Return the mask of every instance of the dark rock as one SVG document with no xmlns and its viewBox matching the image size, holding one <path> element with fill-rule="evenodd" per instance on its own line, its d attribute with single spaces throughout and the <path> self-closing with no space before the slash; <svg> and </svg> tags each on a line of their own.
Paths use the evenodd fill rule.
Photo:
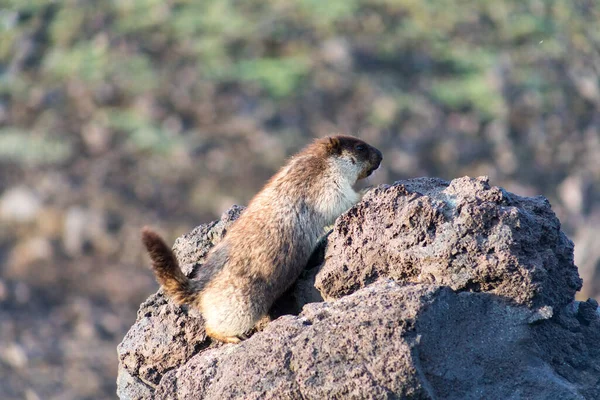
<svg viewBox="0 0 600 400">
<path fill-rule="evenodd" d="M 392 281 L 384 281 L 334 303 L 316 303 L 308 305 L 298 317 L 285 316 L 269 324 L 265 330 L 238 345 L 232 345 L 198 354 L 183 367 L 166 375 L 157 390 L 157 397 L 165 399 L 231 399 L 235 398 L 258 399 L 390 398 L 395 396 L 410 398 L 429 398 L 420 373 L 414 366 L 412 350 L 415 345 L 414 320 L 423 307 L 429 303 L 439 288 L 432 286 L 418 286 L 400 287 Z"/>
<path fill-rule="evenodd" d="M 190 275 L 199 267 L 210 249 L 223 238 L 232 222 L 236 220 L 244 209 L 244 207 L 235 205 L 222 214 L 220 220 L 214 221 L 210 223 L 200 225 L 188 233 L 178 238 L 173 245 L 173 250 L 185 274 Z"/>
<path fill-rule="evenodd" d="M 537 332 L 551 332 L 555 335 L 563 335 L 565 339 L 573 339 L 571 334 L 558 320 L 542 319 L 530 324 L 533 311 L 528 308 L 508 305 L 501 297 L 485 293 L 455 292 L 448 290 L 439 293 L 435 301 L 418 317 L 415 330 L 421 339 L 417 347 L 420 367 L 436 398 L 451 399 L 583 399 L 582 393 L 598 384 L 593 381 L 575 383 L 561 374 L 560 368 L 563 362 L 557 362 L 552 354 L 564 345 L 550 335 L 540 336 Z M 600 371 L 596 370 L 591 374 L 600 377 Z M 576 352 L 571 349 L 566 352 L 574 356 Z"/>
<path fill-rule="evenodd" d="M 131 374 L 150 386 L 156 386 L 165 372 L 179 365 L 188 359 L 204 345 L 208 343 L 201 318 L 188 317 L 185 308 L 175 306 L 160 293 L 152 296 L 141 305 L 136 322 L 117 348 L 121 367 L 125 369 Z"/>
<path fill-rule="evenodd" d="M 598 302 L 594 299 L 590 298 L 585 302 L 579 303 L 577 314 L 578 319 L 585 325 L 589 325 L 593 321 L 599 319 L 598 310 Z"/>
<path fill-rule="evenodd" d="M 117 379 L 117 394 L 121 400 L 153 399 L 153 389 L 151 386 L 147 385 L 140 379 L 133 377 L 124 366 L 120 365 L 119 367 Z"/>
<path fill-rule="evenodd" d="M 555 317 L 545 323 L 532 325 L 531 334 L 536 351 L 545 362 L 562 378 L 565 385 L 577 391 L 582 399 L 600 399 L 600 346 L 600 320 L 597 316 L 588 321 L 581 322 L 579 311 L 584 302 L 573 302 L 566 307 Z M 559 396 L 551 397 L 545 398 L 564 398 Z"/>
<path fill-rule="evenodd" d="M 271 315 L 277 318 L 241 344 L 212 343 L 205 334 L 200 316 L 168 302 L 159 291 L 142 304 L 135 324 L 119 346 L 118 394 L 121 399 L 308 399 L 337 398 L 474 399 L 600 399 L 600 322 L 595 301 L 573 302 L 580 280 L 572 260 L 573 245 L 560 230 L 559 223 L 545 198 L 523 198 L 490 186 L 485 179 L 461 178 L 450 183 L 437 179 L 417 179 L 377 188 L 365 196 L 365 200 L 339 218 L 330 237 L 322 242 L 294 287 L 275 303 Z M 219 240 L 241 209 L 236 207 L 225 214 L 220 222 L 204 225 L 176 241 L 174 249 L 189 275 L 200 265 L 211 246 Z"/>
<path fill-rule="evenodd" d="M 164 373 L 182 364 L 199 351 L 210 346 L 219 346 L 219 343 L 211 343 L 205 333 L 202 317 L 196 312 L 185 307 L 179 307 L 163 296 L 161 289 L 157 294 L 152 295 L 140 306 L 135 323 L 118 347 L 119 367 L 118 393 L 121 398 L 146 398 L 139 393 L 146 393 L 148 389 L 140 390 L 135 388 L 137 380 L 151 388 L 158 384 Z M 239 215 L 244 208 L 235 206 L 223 214 L 221 220 L 199 226 L 189 233 L 177 239 L 174 246 L 174 250 L 185 273 L 190 276 L 196 268 L 201 268 L 201 261 L 211 247 L 222 239 L 228 227 Z"/>
<path fill-rule="evenodd" d="M 308 304 L 300 315 L 282 317 L 268 325 L 265 330 L 238 345 L 227 345 L 197 354 L 179 368 L 167 372 L 156 389 L 156 398 L 167 399 L 281 399 L 361 398 L 466 399 L 595 399 L 600 392 L 597 342 L 600 338 L 600 330 L 573 333 L 568 325 L 578 324 L 574 314 L 567 314 L 532 325 L 527 321 L 535 311 L 525 307 L 509 305 L 500 297 L 485 293 L 456 293 L 448 288 L 431 285 L 400 285 L 391 280 L 382 279 L 367 287 L 332 303 Z"/>
<path fill-rule="evenodd" d="M 369 192 L 361 202 L 338 219 L 328 241 L 324 264 L 316 279 L 315 285 L 326 299 L 335 299 L 351 293 L 371 283 L 381 276 L 387 276 L 403 283 L 427 283 L 448 286 L 456 291 L 478 291 L 489 292 L 528 306 L 562 306 L 573 300 L 575 292 L 581 288 L 581 281 L 573 261 L 573 244 L 560 229 L 560 223 L 552 211 L 549 203 L 544 197 L 526 198 L 509 193 L 498 187 L 490 186 L 486 178 L 470 178 L 466 177 L 449 182 L 432 178 L 423 178 L 397 182 L 391 186 L 381 186 Z"/>
</svg>

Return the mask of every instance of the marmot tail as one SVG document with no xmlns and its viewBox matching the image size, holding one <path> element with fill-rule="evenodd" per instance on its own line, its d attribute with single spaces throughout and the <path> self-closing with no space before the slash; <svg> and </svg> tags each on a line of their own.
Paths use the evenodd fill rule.
<svg viewBox="0 0 600 400">
<path fill-rule="evenodd" d="M 142 230 L 142 240 L 149 254 L 151 261 L 154 273 L 159 284 L 163 287 L 166 294 L 179 304 L 188 304 L 193 303 L 199 293 L 193 282 L 184 275 L 174 254 L 171 249 L 157 233 L 145 226 Z"/>
</svg>

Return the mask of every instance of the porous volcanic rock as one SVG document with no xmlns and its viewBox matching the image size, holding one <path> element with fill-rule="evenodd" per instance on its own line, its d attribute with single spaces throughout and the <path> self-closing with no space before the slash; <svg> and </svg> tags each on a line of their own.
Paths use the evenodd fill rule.
<svg viewBox="0 0 600 400">
<path fill-rule="evenodd" d="M 273 322 L 264 330 L 239 345 L 231 345 L 197 354 L 181 367 L 166 374 L 156 391 L 156 397 L 162 399 L 318 399 L 335 398 L 368 399 L 394 398 L 407 399 L 597 399 L 600 392 L 599 352 L 594 341 L 600 339 L 600 318 L 596 316 L 585 332 L 571 332 L 569 328 L 579 327 L 574 309 L 563 309 L 559 317 L 549 321 L 550 314 L 539 313 L 525 307 L 511 306 L 497 296 L 484 293 L 456 293 L 447 287 L 431 285 L 400 285 L 393 280 L 381 279 L 373 284 L 337 301 L 308 304 L 299 316 L 285 316 Z"/>
<path fill-rule="evenodd" d="M 236 220 L 244 209 L 244 207 L 235 205 L 228 210 L 224 212 L 219 220 L 209 223 L 200 225 L 188 233 L 177 238 L 173 246 L 173 250 L 183 270 L 186 275 L 192 275 L 201 265 L 205 257 L 210 249 L 223 238 L 232 222 Z"/>
<path fill-rule="evenodd" d="M 182 364 L 201 349 L 220 345 L 207 339 L 202 318 L 199 314 L 184 307 L 177 306 L 165 297 L 161 289 L 159 292 L 151 296 L 140 306 L 135 323 L 117 348 L 119 359 L 118 393 L 121 398 L 147 398 L 159 382 L 165 372 Z M 212 246 L 222 239 L 228 227 L 241 213 L 244 207 L 234 206 L 223 214 L 220 220 L 199 226 L 189 233 L 177 239 L 173 249 L 185 274 L 193 275 L 195 269 L 201 267 L 201 262 Z"/>
<path fill-rule="evenodd" d="M 273 306 L 281 316 L 240 344 L 213 343 L 205 335 L 200 316 L 186 308 L 175 306 L 159 292 L 143 303 L 136 322 L 119 346 L 118 394 L 121 399 L 308 399 L 337 398 L 470 399 L 600 399 L 600 316 L 596 301 L 574 302 L 574 293 L 581 283 L 572 260 L 573 245 L 560 230 L 560 226 L 545 198 L 523 198 L 489 185 L 486 179 L 463 178 L 448 182 L 437 179 L 415 179 L 373 189 L 358 205 L 339 218 L 331 235 L 324 240 L 295 286 Z M 178 240 L 173 249 L 191 277 L 210 247 L 219 240 L 242 209 L 234 207 L 219 222 L 201 226 Z"/>
<path fill-rule="evenodd" d="M 209 399 L 267 399 L 384 398 L 392 396 L 423 397 L 427 392 L 414 365 L 411 350 L 415 343 L 414 320 L 422 308 L 431 301 L 432 295 L 439 289 L 435 287 L 400 287 L 392 281 L 380 283 L 334 303 L 314 303 L 306 306 L 299 316 L 284 316 L 269 324 L 265 330 L 240 344 L 204 352 L 194 357 L 183 367 L 166 375 L 157 391 L 157 397 L 164 399 L 198 398 Z"/>
<path fill-rule="evenodd" d="M 560 229 L 560 223 L 552 211 L 548 200 L 543 197 L 521 197 L 489 184 L 486 177 L 472 178 L 465 177 L 448 182 L 433 178 L 421 178 L 398 182 L 390 186 L 380 186 L 366 194 L 362 202 L 336 220 L 325 254 L 325 263 L 316 278 L 315 284 L 325 299 L 337 299 L 366 286 L 381 276 L 390 277 L 402 283 L 428 283 L 447 286 L 456 291 L 486 291 L 529 306 L 561 306 L 571 302 L 582 283 L 573 260 L 573 244 Z"/>
</svg>

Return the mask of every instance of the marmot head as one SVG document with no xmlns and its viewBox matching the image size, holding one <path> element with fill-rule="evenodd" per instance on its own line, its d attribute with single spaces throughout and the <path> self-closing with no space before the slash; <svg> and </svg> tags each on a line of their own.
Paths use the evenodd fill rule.
<svg viewBox="0 0 600 400">
<path fill-rule="evenodd" d="M 329 156 L 332 157 L 343 171 L 353 177 L 355 181 L 369 176 L 379 167 L 383 157 L 381 152 L 376 148 L 357 138 L 350 136 L 339 135 L 325 138 L 323 140 Z"/>
</svg>

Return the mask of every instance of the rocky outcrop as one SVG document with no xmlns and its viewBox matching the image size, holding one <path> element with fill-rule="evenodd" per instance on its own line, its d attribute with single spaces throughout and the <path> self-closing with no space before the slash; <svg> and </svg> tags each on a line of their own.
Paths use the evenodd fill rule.
<svg viewBox="0 0 600 400">
<path fill-rule="evenodd" d="M 205 335 L 201 317 L 185 307 L 176 307 L 158 291 L 141 306 L 136 322 L 119 346 L 118 395 L 123 399 L 231 399 L 411 398 L 426 399 L 600 399 L 600 318 L 595 301 L 573 302 L 575 292 L 582 286 L 573 261 L 573 247 L 544 198 L 523 198 L 489 185 L 486 179 L 463 178 L 448 182 L 437 179 L 415 179 L 373 189 L 361 202 L 338 219 L 331 234 L 318 249 L 298 283 L 275 304 L 273 316 L 282 315 L 240 344 L 213 343 Z M 219 222 L 201 226 L 178 240 L 174 247 L 186 273 L 193 276 L 209 248 L 220 239 L 242 209 L 234 207 Z"/>
<path fill-rule="evenodd" d="M 183 364 L 201 349 L 211 345 L 205 334 L 202 318 L 191 310 L 174 305 L 159 291 L 140 306 L 136 323 L 129 331 L 118 348 L 119 356 L 119 370 L 118 385 L 119 395 L 124 398 L 150 398 L 154 389 L 166 372 Z M 239 215 L 243 208 L 235 206 L 222 215 L 219 221 L 199 226 L 189 233 L 177 239 L 173 248 L 184 272 L 189 275 L 198 267 L 210 248 L 224 236 L 227 228 Z"/>
<path fill-rule="evenodd" d="M 573 244 L 560 229 L 560 223 L 552 211 L 549 202 L 542 196 L 533 198 L 521 197 L 489 184 L 485 178 L 476 179 L 464 178 L 449 183 L 433 177 L 400 182 L 392 186 L 383 186 L 369 192 L 360 204 L 350 210 L 337 220 L 333 233 L 329 236 L 324 265 L 314 283 L 327 300 L 338 298 L 366 286 L 382 276 L 390 277 L 402 283 L 424 283 L 448 286 L 455 291 L 482 291 L 501 296 L 518 304 L 561 306 L 573 300 L 576 291 L 581 288 L 581 281 L 573 261 Z"/>
</svg>

